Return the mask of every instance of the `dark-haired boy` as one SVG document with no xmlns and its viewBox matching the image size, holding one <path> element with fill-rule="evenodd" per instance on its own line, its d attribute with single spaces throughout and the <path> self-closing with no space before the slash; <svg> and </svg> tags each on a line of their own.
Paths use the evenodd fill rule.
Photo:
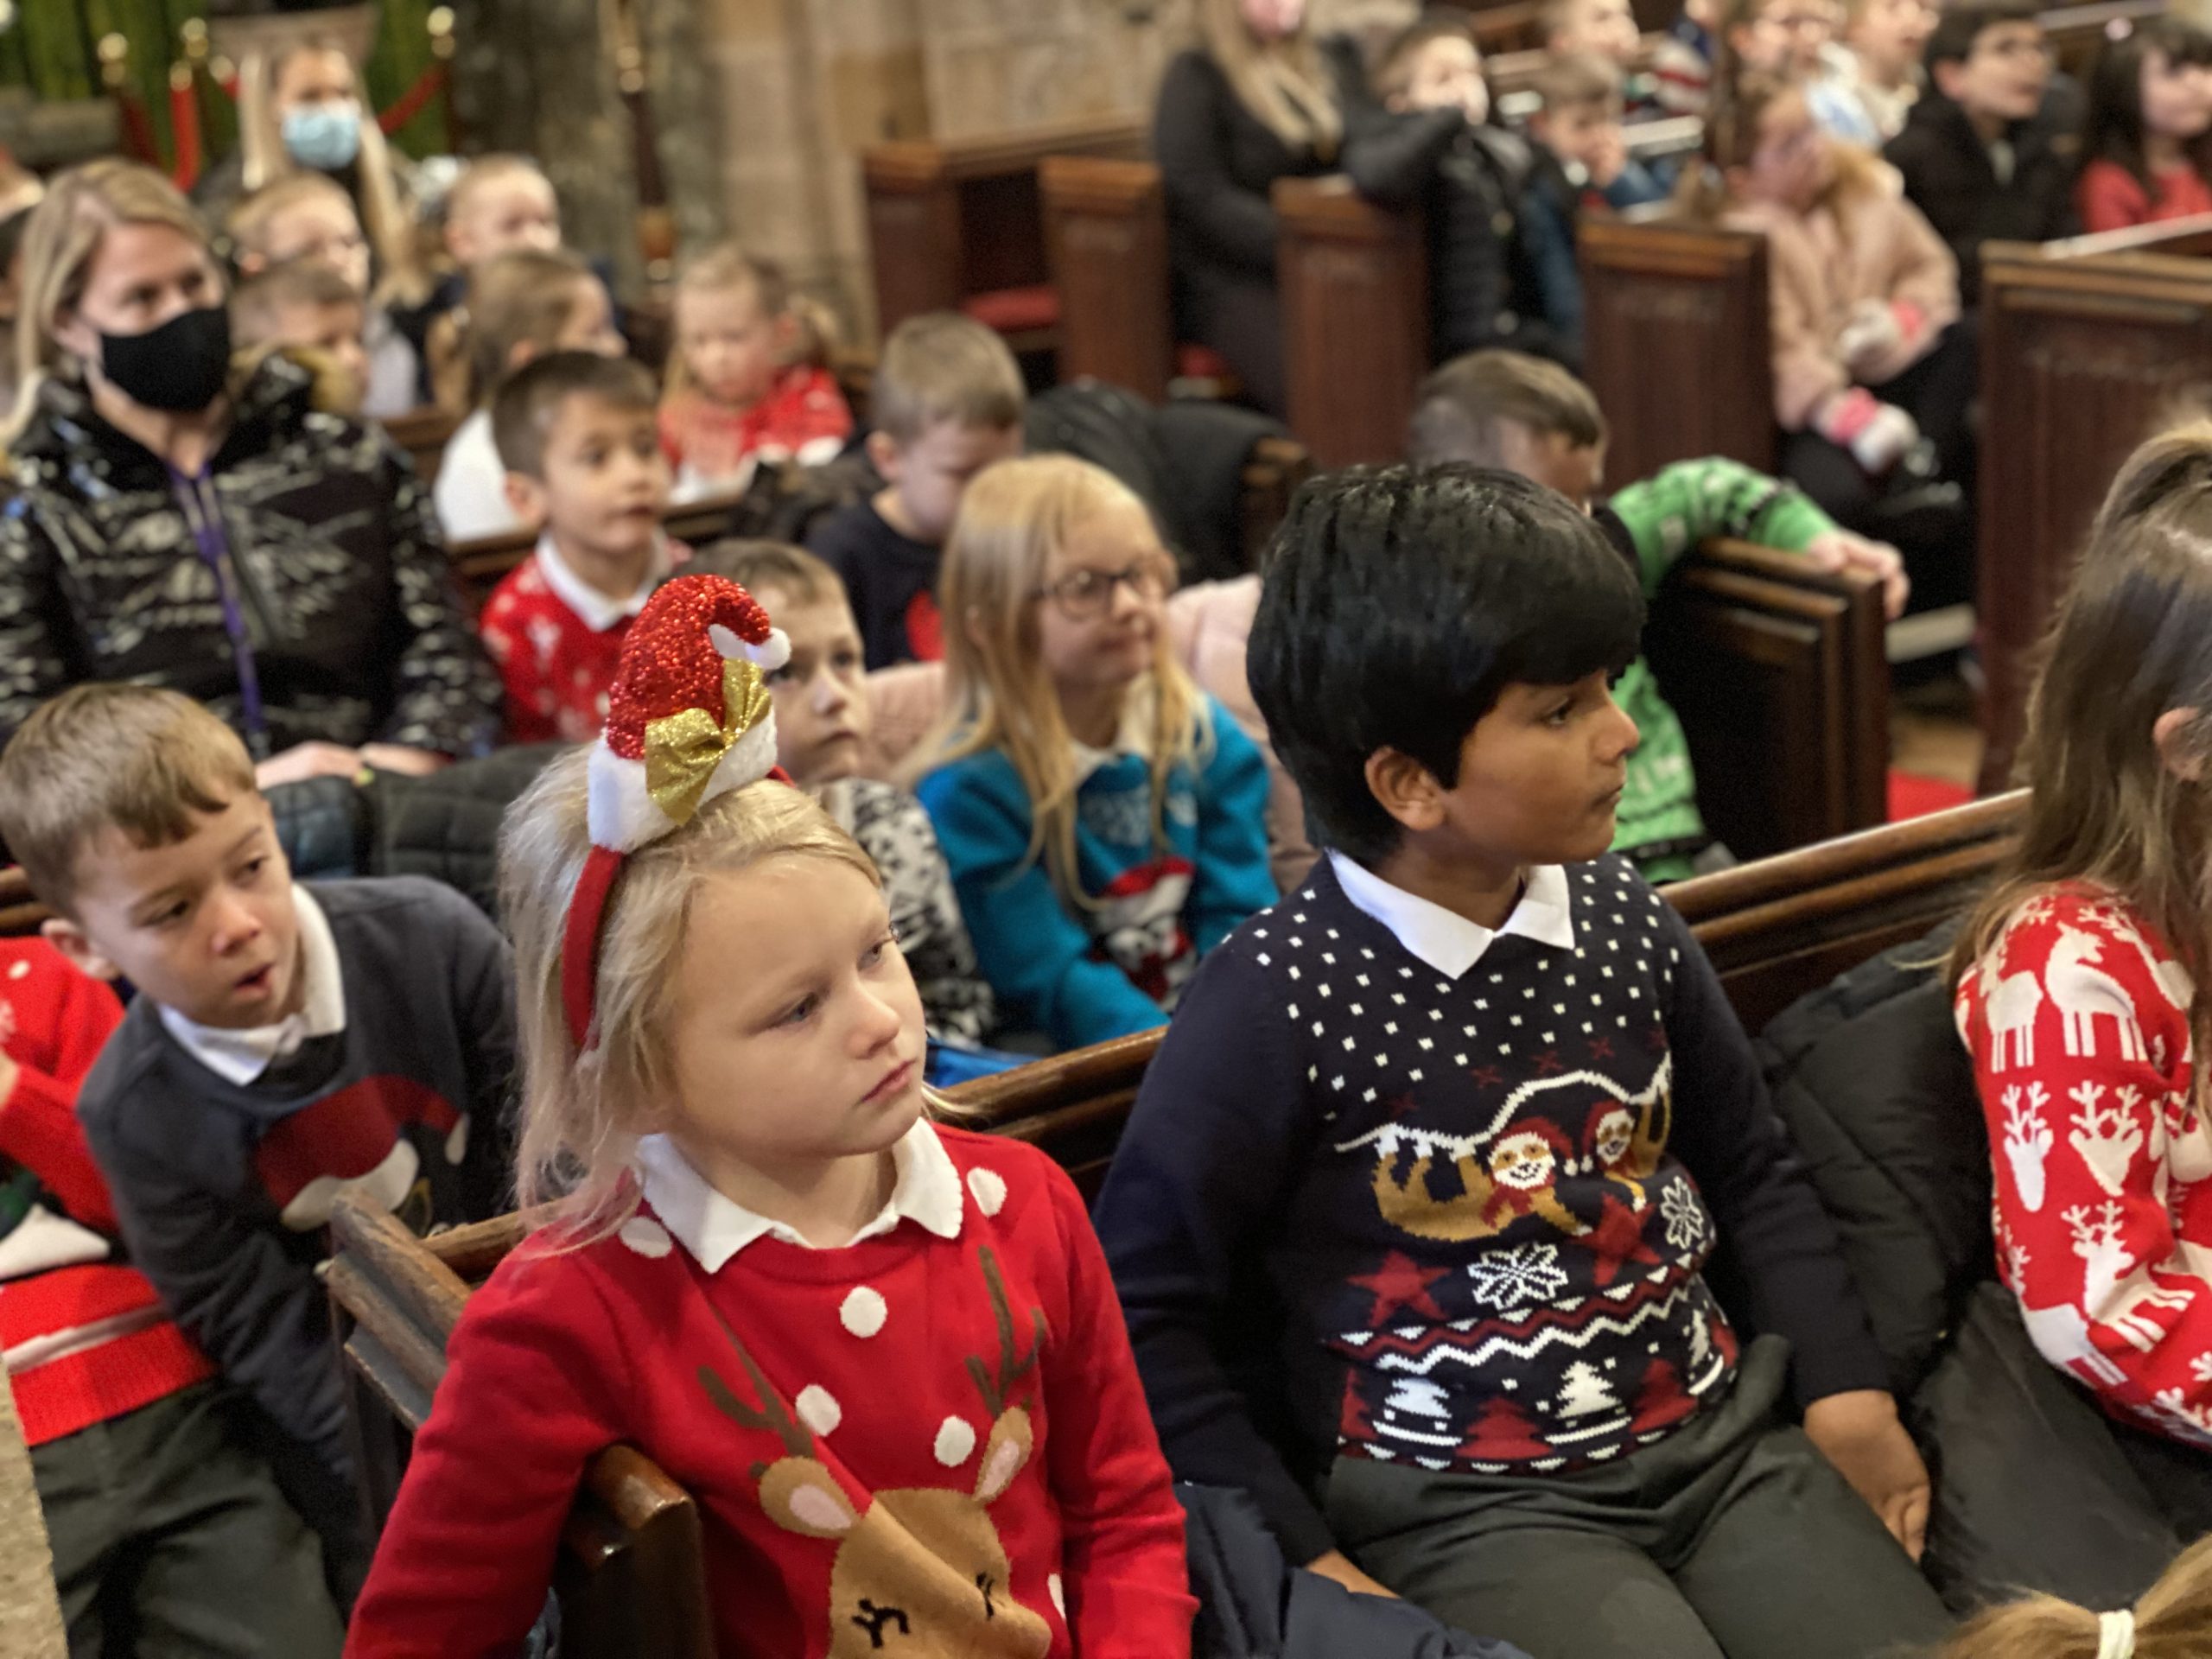
<svg viewBox="0 0 2212 1659">
<path fill-rule="evenodd" d="M 1950 247 L 1958 264 L 1961 299 L 1971 304 L 1979 295 L 1980 245 L 1992 240 L 2039 242 L 2072 235 L 2079 229 L 2072 199 L 2079 136 L 2054 119 L 2046 95 L 2052 83 L 2052 62 L 2037 7 L 2030 0 L 1962 0 L 1942 11 L 1924 50 L 1929 84 L 1884 154 L 1903 175 L 1906 194 Z"/>
<path fill-rule="evenodd" d="M 503 381 L 492 405 L 493 435 L 506 472 L 506 499 L 523 523 L 543 527 L 536 550 L 498 584 L 480 620 L 480 633 L 505 681 L 505 735 L 510 742 L 588 741 L 599 733 L 628 625 L 680 556 L 660 530 L 671 486 L 671 469 L 658 441 L 656 388 L 649 373 L 634 360 L 563 351 L 539 358 Z"/>
<path fill-rule="evenodd" d="M 1432 372 L 1418 392 L 1406 454 L 1416 465 L 1457 461 L 1514 472 L 1557 490 L 1586 511 L 1639 575 L 1648 598 L 1677 562 L 1708 537 L 1728 537 L 1804 556 L 1819 569 L 1857 569 L 1883 579 L 1891 617 L 1900 613 L 1910 588 L 1897 550 L 1842 531 L 1796 486 L 1721 457 L 1678 462 L 1603 498 L 1599 495 L 1609 435 L 1602 413 L 1590 388 L 1556 364 L 1511 352 L 1489 351 L 1459 358 Z M 1700 813 L 1687 736 L 1641 656 L 1621 676 L 1614 696 L 1638 727 L 1642 740 L 1630 759 L 1613 843 L 1654 883 L 1679 880 L 1695 872 L 1712 843 Z"/>
<path fill-rule="evenodd" d="M 1830 1227 L 1769 1105 L 1748 1044 L 1688 927 L 1608 846 L 1635 732 L 1608 686 L 1635 654 L 1644 608 L 1634 573 L 1572 503 L 1516 475 L 1448 467 L 1347 472 L 1306 487 L 1276 539 L 1248 659 L 1253 690 L 1330 851 L 1303 888 L 1240 928 L 1199 970 L 1150 1070 L 1096 1211 L 1166 1452 L 1179 1478 L 1249 1492 L 1290 1557 L 1359 1588 L 1402 1593 L 1450 1624 L 1576 1659 L 1850 1659 L 1941 1636 L 1945 1615 L 1904 1548 L 1917 1550 L 1929 1492 Z M 1741 1337 L 1703 1274 L 1719 1240 L 1727 1241 Z"/>
</svg>

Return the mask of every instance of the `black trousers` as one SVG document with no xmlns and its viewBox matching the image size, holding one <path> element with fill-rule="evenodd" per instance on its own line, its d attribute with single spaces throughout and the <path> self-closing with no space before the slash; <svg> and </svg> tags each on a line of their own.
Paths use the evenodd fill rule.
<svg viewBox="0 0 2212 1659">
<path fill-rule="evenodd" d="M 326 1586 L 320 1546 L 239 1429 L 240 1401 L 219 1382 L 209 1381 L 31 1450 L 35 1477 L 48 1532 L 72 1659 L 337 1659 L 343 1628 Z"/>
<path fill-rule="evenodd" d="M 1778 1417 L 1788 1344 L 1768 1337 L 1752 1343 L 1728 1399 L 1658 1444 L 1577 1474 L 1548 1477 L 1436 1474 L 1409 1465 L 1339 1459 L 1331 1475 L 1325 1509 L 1338 1542 L 1366 1572 L 1454 1627 L 1506 1639 L 1537 1659 L 1870 1659 L 1898 1648 L 1931 1648 L 1946 1636 L 1950 1622 L 1935 1592 L 1870 1509 L 1800 1430 Z"/>
</svg>

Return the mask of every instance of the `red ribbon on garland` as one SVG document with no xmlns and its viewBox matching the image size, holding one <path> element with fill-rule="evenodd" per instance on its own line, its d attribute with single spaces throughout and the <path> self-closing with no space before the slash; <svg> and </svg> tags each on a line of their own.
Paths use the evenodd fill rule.
<svg viewBox="0 0 2212 1659">
<path fill-rule="evenodd" d="M 180 63 L 171 68 L 169 103 L 175 156 L 170 180 L 180 190 L 189 191 L 199 177 L 202 168 L 201 133 L 194 73 L 189 65 Z"/>
<path fill-rule="evenodd" d="M 421 113 L 445 91 L 449 79 L 448 66 L 442 61 L 435 61 L 424 69 L 412 86 L 394 104 L 378 115 L 379 128 L 388 137 L 394 134 Z"/>
</svg>

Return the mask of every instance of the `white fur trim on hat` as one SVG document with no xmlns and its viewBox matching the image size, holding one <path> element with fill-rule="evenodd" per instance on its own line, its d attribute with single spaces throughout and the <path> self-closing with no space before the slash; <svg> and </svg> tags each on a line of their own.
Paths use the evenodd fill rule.
<svg viewBox="0 0 2212 1659">
<path fill-rule="evenodd" d="M 788 636 L 780 629 L 772 628 L 767 640 L 757 645 L 745 641 L 728 628 L 718 623 L 709 626 L 709 637 L 715 650 L 724 659 L 745 658 L 767 672 L 785 665 L 791 655 Z"/>
<path fill-rule="evenodd" d="M 664 836 L 679 827 L 653 801 L 646 788 L 645 763 L 617 756 L 602 738 L 592 748 L 588 766 L 588 829 L 593 844 L 627 855 Z M 776 764 L 777 742 L 772 710 L 734 743 L 721 760 L 702 797 L 702 804 L 723 792 L 764 779 Z"/>
</svg>

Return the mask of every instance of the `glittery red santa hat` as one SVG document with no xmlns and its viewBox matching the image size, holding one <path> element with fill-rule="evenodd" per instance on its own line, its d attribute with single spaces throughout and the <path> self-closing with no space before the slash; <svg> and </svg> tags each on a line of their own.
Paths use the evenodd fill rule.
<svg viewBox="0 0 2212 1659">
<path fill-rule="evenodd" d="M 597 943 L 608 893 L 626 856 L 689 823 L 702 805 L 716 796 L 779 772 L 772 703 L 762 676 L 789 659 L 789 642 L 746 588 L 719 576 L 676 577 L 654 592 L 626 637 L 604 731 L 588 760 L 588 827 L 593 848 L 570 901 L 563 949 L 563 998 L 571 1035 L 581 1050 L 592 1046 Z"/>
</svg>

